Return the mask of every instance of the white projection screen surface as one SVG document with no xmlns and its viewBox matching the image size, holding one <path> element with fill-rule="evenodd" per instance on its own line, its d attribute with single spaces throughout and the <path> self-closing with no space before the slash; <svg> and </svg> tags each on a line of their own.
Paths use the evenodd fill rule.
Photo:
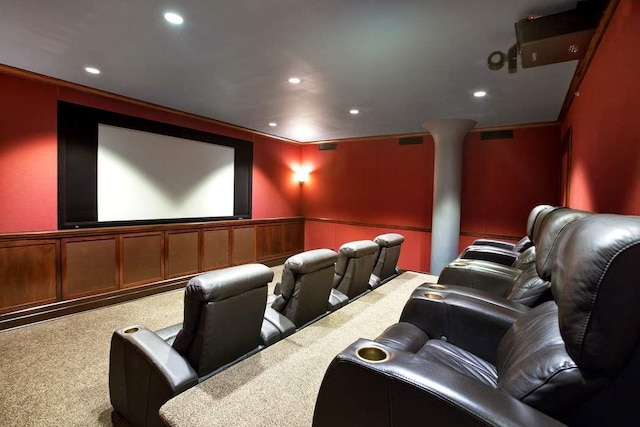
<svg viewBox="0 0 640 427">
<path fill-rule="evenodd" d="M 190 218 L 223 217 L 234 216 L 234 148 L 158 134 L 99 124 L 98 129 L 97 200 L 98 222 L 117 221 L 156 220 Z"/>
</svg>

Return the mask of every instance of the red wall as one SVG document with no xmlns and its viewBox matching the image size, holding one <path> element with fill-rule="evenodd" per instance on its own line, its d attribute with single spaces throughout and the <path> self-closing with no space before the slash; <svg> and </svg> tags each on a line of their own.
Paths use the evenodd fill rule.
<svg viewBox="0 0 640 427">
<path fill-rule="evenodd" d="M 432 139 L 428 136 L 421 145 L 398 145 L 398 138 L 385 138 L 340 142 L 335 150 L 320 150 L 318 145 L 305 145 L 302 152 L 303 162 L 311 171 L 309 181 L 303 185 L 303 215 L 308 218 L 325 218 L 334 222 L 307 221 L 305 229 L 305 248 L 310 249 L 322 247 L 337 249 L 345 242 L 364 239 L 372 239 L 381 233 L 396 232 L 404 235 L 405 239 L 399 263 L 402 268 L 424 271 L 428 270 L 430 257 L 430 236 L 432 201 L 434 148 Z M 393 226 L 411 227 L 417 230 L 398 229 Z"/>
<path fill-rule="evenodd" d="M 300 162 L 301 149 L 299 145 L 257 135 L 251 132 L 185 116 L 171 113 L 88 93 L 0 73 L 0 91 L 2 98 L 0 109 L 0 233 L 57 230 L 57 103 L 58 99 L 116 112 L 248 140 L 254 141 L 253 218 L 266 218 L 300 216 L 300 192 L 299 185 L 288 180 L 293 176 L 290 165 Z"/>
<path fill-rule="evenodd" d="M 56 88 L 48 85 L 0 74 L 0 232 L 11 232 L 53 230 L 57 228 L 57 143 Z"/>
<path fill-rule="evenodd" d="M 560 183 L 560 127 L 556 125 L 538 127 L 516 128 L 512 139 L 481 140 L 480 132 L 472 132 L 466 138 L 464 148 L 461 211 L 461 232 L 481 235 L 524 236 L 526 232 L 526 220 L 531 209 L 537 204 L 558 204 Z M 468 237 L 461 242 L 464 246 L 477 237 Z"/>
<path fill-rule="evenodd" d="M 406 269 L 429 271 L 430 252 L 434 146 L 431 137 L 426 136 L 422 145 L 399 145 L 397 138 L 376 139 L 340 142 L 336 150 L 320 151 L 316 144 L 303 147 L 303 162 L 311 168 L 310 182 L 303 184 L 303 215 L 308 218 L 323 218 L 331 221 L 307 221 L 305 237 L 305 249 L 324 247 L 336 249 L 345 242 L 361 239 L 372 239 L 378 234 L 392 231 L 405 235 L 406 240 L 402 250 L 399 265 Z M 525 234 L 526 219 L 532 207 L 542 203 L 557 204 L 559 199 L 560 130 L 558 125 L 516 128 L 512 139 L 481 141 L 480 132 L 471 132 L 465 140 L 463 166 L 461 232 L 473 235 L 462 235 L 459 246 L 464 247 L 480 235 L 521 236 Z M 417 228 L 407 230 L 401 227 Z"/>
<path fill-rule="evenodd" d="M 571 163 L 569 178 L 569 206 L 592 211 L 640 215 L 640 127 L 636 122 L 640 113 L 640 26 L 640 2 L 633 0 L 621 0 L 586 74 L 579 88 L 579 96 L 575 98 L 563 123 L 563 132 L 572 127 Z"/>
</svg>

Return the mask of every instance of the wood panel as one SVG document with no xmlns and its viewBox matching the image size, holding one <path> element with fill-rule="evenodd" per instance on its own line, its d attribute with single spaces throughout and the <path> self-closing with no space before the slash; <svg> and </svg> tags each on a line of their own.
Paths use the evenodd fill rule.
<svg viewBox="0 0 640 427">
<path fill-rule="evenodd" d="M 199 270 L 199 231 L 190 231 L 188 232 L 171 232 L 167 233 L 166 242 L 166 277 L 169 278 L 184 275 L 197 273 Z"/>
<path fill-rule="evenodd" d="M 115 237 L 97 239 L 93 238 L 71 239 L 62 239 L 62 299 L 85 296 L 118 289 L 119 285 L 118 262 L 118 245 Z"/>
<path fill-rule="evenodd" d="M 267 259 L 282 256 L 283 252 L 283 228 L 282 224 L 277 224 L 273 225 L 260 225 L 256 227 L 256 259 L 259 260 Z"/>
<path fill-rule="evenodd" d="M 232 231 L 233 235 L 233 264 L 235 265 L 253 262 L 256 260 L 255 249 L 256 235 L 254 226 L 248 227 L 234 227 Z"/>
<path fill-rule="evenodd" d="M 35 305 L 55 302 L 57 298 L 58 278 L 57 272 L 58 242 L 50 240 L 44 241 L 34 241 L 22 243 L 17 242 L 0 244 L 0 312 L 8 311 Z"/>
<path fill-rule="evenodd" d="M 284 254 L 289 255 L 295 253 L 302 252 L 304 249 L 304 223 L 300 222 L 295 223 L 289 223 L 283 224 L 284 236 Z"/>
<path fill-rule="evenodd" d="M 33 233 L 0 233 L 0 330 L 49 319 L 182 287 L 194 275 L 202 271 L 256 261 L 257 239 L 257 227 L 261 227 L 260 261 L 269 264 L 281 262 L 289 254 L 303 250 L 305 219 L 296 217 L 252 220 L 240 220 L 198 223 L 165 224 L 59 230 Z"/>
<path fill-rule="evenodd" d="M 203 270 L 206 271 L 229 266 L 231 263 L 230 228 L 223 229 L 207 230 L 203 231 Z"/>
<path fill-rule="evenodd" d="M 128 288 L 162 280 L 163 278 L 164 259 L 163 254 L 163 245 L 164 241 L 162 232 L 153 234 L 131 235 L 122 235 L 121 263 L 121 288 Z"/>
</svg>

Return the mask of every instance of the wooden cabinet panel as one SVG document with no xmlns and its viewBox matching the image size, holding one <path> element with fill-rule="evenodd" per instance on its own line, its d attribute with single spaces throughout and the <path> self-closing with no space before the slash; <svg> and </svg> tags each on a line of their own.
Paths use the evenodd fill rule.
<svg viewBox="0 0 640 427">
<path fill-rule="evenodd" d="M 304 250 L 304 222 L 299 222 L 297 223 L 289 223 L 283 224 L 284 232 L 284 254 L 288 255 L 301 252 Z"/>
<path fill-rule="evenodd" d="M 162 280 L 163 276 L 163 233 L 156 233 L 149 235 L 124 235 L 122 238 L 122 252 L 121 264 L 122 274 L 121 287 L 126 288 Z"/>
<path fill-rule="evenodd" d="M 18 309 L 24 307 L 54 302 L 57 300 L 57 241 L 31 241 L 23 244 L 17 243 L 10 243 L 0 244 L 0 312 Z"/>
<path fill-rule="evenodd" d="M 233 228 L 233 265 L 253 262 L 256 260 L 255 251 L 255 244 L 256 238 L 255 229 L 254 225 L 249 227 L 237 227 Z"/>
<path fill-rule="evenodd" d="M 118 245 L 115 237 L 97 239 L 93 238 L 73 239 L 62 239 L 62 255 L 63 259 L 62 268 L 62 295 L 64 299 L 89 295 L 119 289 L 119 277 L 117 265 L 118 259 Z"/>
<path fill-rule="evenodd" d="M 256 227 L 256 254 L 257 260 L 267 259 L 282 256 L 283 250 L 283 232 L 282 225 L 278 224 L 274 225 L 260 225 Z"/>
<path fill-rule="evenodd" d="M 207 230 L 203 232 L 203 270 L 206 271 L 229 266 L 231 264 L 230 255 L 230 229 L 225 229 Z"/>
<path fill-rule="evenodd" d="M 173 232 L 167 233 L 166 253 L 167 258 L 166 262 L 167 278 L 197 273 L 199 270 L 199 231 L 193 231 L 191 232 Z"/>
</svg>

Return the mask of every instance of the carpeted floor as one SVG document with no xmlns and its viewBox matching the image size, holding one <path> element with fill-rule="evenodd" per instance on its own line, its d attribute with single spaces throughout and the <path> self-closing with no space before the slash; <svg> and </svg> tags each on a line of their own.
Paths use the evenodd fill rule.
<svg viewBox="0 0 640 427">
<path fill-rule="evenodd" d="M 113 330 L 132 324 L 141 324 L 153 330 L 181 322 L 183 291 L 177 290 L 113 306 L 103 308 L 12 330 L 0 332 L 0 426 L 111 426 L 111 408 L 109 401 L 108 384 L 108 364 L 110 340 Z M 229 397 L 235 392 L 251 387 L 244 385 L 267 372 L 271 372 L 269 381 L 274 381 L 278 375 L 263 365 L 267 356 L 291 360 L 291 364 L 299 366 L 297 351 L 304 347 L 318 345 L 312 335 L 330 336 L 338 351 L 353 341 L 352 336 L 374 337 L 366 332 L 372 325 L 363 325 L 362 333 L 352 321 L 361 317 L 368 324 L 375 316 L 362 317 L 359 311 L 369 312 L 377 300 L 392 301 L 384 296 L 398 288 L 392 313 L 380 313 L 380 319 L 388 317 L 388 321 L 378 320 L 376 328 L 383 328 L 396 321 L 410 290 L 431 277 L 409 272 L 322 320 L 322 325 L 306 328 L 293 336 L 286 342 L 271 347 L 244 362 L 250 368 L 243 374 L 234 373 L 225 377 L 227 384 L 224 394 Z M 270 425 L 308 425 L 309 415 L 289 423 L 278 423 Z M 205 398 L 210 399 L 211 393 L 204 382 L 194 393 L 205 393 Z M 307 401 L 316 395 L 317 391 L 310 382 L 311 387 L 305 394 Z M 280 278 L 281 268 L 275 267 L 276 280 Z M 324 363 L 332 357 L 328 353 L 320 363 Z M 324 372 L 325 366 L 316 366 L 315 370 Z M 255 390 L 255 396 L 264 394 L 261 390 Z M 304 384 L 309 379 L 303 376 L 300 383 Z M 216 420 L 208 420 L 207 425 L 215 424 Z M 314 332 L 301 335 L 308 330 Z M 232 424 L 240 424 L 227 419 Z"/>
<path fill-rule="evenodd" d="M 326 369 L 335 355 L 359 338 L 374 338 L 390 325 L 398 321 L 402 308 L 413 290 L 426 281 L 434 281 L 435 277 L 406 271 L 404 274 L 282 341 L 235 365 L 169 401 L 160 409 L 161 416 L 169 425 L 178 427 L 231 426 L 311 426 L 317 393 Z"/>
</svg>

